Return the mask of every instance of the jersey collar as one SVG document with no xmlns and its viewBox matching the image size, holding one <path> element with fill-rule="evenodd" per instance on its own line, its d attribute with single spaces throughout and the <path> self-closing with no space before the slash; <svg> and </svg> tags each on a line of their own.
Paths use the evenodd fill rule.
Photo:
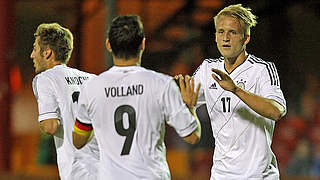
<svg viewBox="0 0 320 180">
<path fill-rule="evenodd" d="M 251 67 L 252 65 L 253 64 L 249 62 L 248 59 L 250 59 L 252 55 L 250 54 L 248 54 L 247 58 L 244 60 L 242 64 L 241 64 L 232 71 L 233 72 L 228 73 L 225 68 L 225 63 L 223 63 L 223 68 L 226 73 L 231 76 L 235 76 L 237 74 L 241 72 L 245 69 L 247 69 Z"/>
</svg>

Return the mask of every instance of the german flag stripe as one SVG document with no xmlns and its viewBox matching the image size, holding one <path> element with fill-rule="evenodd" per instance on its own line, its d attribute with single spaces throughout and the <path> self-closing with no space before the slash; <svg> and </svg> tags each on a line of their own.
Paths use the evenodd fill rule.
<svg viewBox="0 0 320 180">
<path fill-rule="evenodd" d="M 88 124 L 80 122 L 78 119 L 76 119 L 75 124 L 76 127 L 81 130 L 86 131 L 91 131 L 93 128 L 91 124 Z"/>
<path fill-rule="evenodd" d="M 79 129 L 76 125 L 75 123 L 74 127 L 74 131 L 78 134 L 79 134 L 83 136 L 90 136 L 90 135 L 92 131 L 93 130 L 87 131 L 86 131 Z"/>
</svg>

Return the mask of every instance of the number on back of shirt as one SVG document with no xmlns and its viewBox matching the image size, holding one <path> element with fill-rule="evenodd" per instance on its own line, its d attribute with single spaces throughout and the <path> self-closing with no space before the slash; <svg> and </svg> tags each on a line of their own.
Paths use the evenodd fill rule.
<svg viewBox="0 0 320 180">
<path fill-rule="evenodd" d="M 72 102 L 75 103 L 75 102 L 78 103 L 78 101 L 80 93 L 79 91 L 76 91 L 72 93 Z"/>
<path fill-rule="evenodd" d="M 128 105 L 122 105 L 117 108 L 114 115 L 114 121 L 116 132 L 121 136 L 126 136 L 126 137 L 122 150 L 121 155 L 128 155 L 130 152 L 136 128 L 136 114 L 135 110 L 132 106 Z M 128 126 L 126 129 L 124 126 L 124 117 L 123 119 L 125 112 L 128 116 Z"/>
</svg>

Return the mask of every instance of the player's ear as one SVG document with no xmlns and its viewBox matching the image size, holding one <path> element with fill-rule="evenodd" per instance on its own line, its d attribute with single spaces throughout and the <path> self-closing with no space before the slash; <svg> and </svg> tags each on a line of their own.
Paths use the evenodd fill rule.
<svg viewBox="0 0 320 180">
<path fill-rule="evenodd" d="M 146 38 L 144 37 L 141 43 L 140 47 L 143 52 L 145 49 L 145 42 Z"/>
<path fill-rule="evenodd" d="M 245 35 L 244 40 L 244 45 L 247 45 L 249 43 L 250 39 L 250 35 Z"/>
<path fill-rule="evenodd" d="M 111 45 L 108 38 L 106 40 L 106 47 L 107 49 L 111 54 L 112 50 Z"/>
<path fill-rule="evenodd" d="M 215 32 L 214 34 L 215 38 L 215 42 L 217 42 L 217 33 Z"/>
<path fill-rule="evenodd" d="M 47 60 L 52 56 L 53 51 L 49 48 L 48 48 L 44 51 L 44 55 Z"/>
</svg>

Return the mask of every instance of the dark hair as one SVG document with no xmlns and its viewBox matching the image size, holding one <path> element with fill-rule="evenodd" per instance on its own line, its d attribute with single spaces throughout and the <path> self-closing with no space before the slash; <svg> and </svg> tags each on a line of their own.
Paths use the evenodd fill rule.
<svg viewBox="0 0 320 180">
<path fill-rule="evenodd" d="M 73 36 L 71 32 L 68 29 L 61 26 L 57 23 L 53 23 L 47 24 L 44 23 L 39 25 L 34 36 L 36 37 L 40 37 L 39 40 L 40 51 L 41 53 L 48 47 L 54 52 L 56 60 L 66 64 L 69 60 L 73 49 Z"/>
<path fill-rule="evenodd" d="M 126 15 L 122 16 L 119 16 L 114 19 L 113 20 L 110 28 L 108 32 L 108 37 L 112 50 L 113 55 L 119 58 L 127 59 L 132 58 L 138 57 L 140 55 L 141 49 L 140 51 L 140 46 L 144 37 L 144 32 L 142 23 L 139 16 L 135 15 Z"/>
</svg>

